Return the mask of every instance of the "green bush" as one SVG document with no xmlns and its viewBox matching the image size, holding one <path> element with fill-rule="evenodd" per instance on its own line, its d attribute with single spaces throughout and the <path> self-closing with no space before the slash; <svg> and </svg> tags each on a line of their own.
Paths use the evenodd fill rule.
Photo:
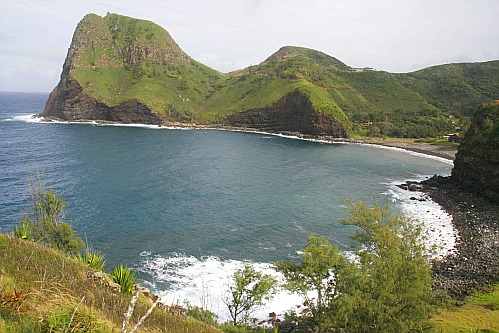
<svg viewBox="0 0 499 333">
<path fill-rule="evenodd" d="M 188 303 L 186 305 L 186 314 L 187 316 L 195 319 L 209 324 L 215 326 L 218 324 L 217 321 L 218 316 L 214 313 L 208 310 L 205 310 L 196 306 L 193 306 Z"/>
<path fill-rule="evenodd" d="M 22 219 L 14 229 L 14 236 L 26 240 L 38 242 L 74 255 L 78 254 L 86 245 L 81 238 L 76 236 L 76 231 L 72 229 L 70 225 L 63 220 L 64 213 L 67 203 L 62 199 L 61 195 L 55 194 L 54 190 L 46 191 L 40 179 L 35 183 L 32 179 L 30 189 L 30 197 L 32 205 L 28 214 L 23 215 Z"/>
<path fill-rule="evenodd" d="M 354 263 L 323 237 L 310 236 L 302 255 L 302 261 L 298 263 L 283 261 L 276 263 L 277 269 L 284 274 L 286 281 L 285 288 L 297 292 L 303 297 L 311 316 L 300 318 L 303 322 L 311 324 L 316 332 L 329 332 L 333 329 L 351 332 L 392 333 L 414 332 L 425 326 L 433 309 L 431 288 L 432 280 L 430 273 L 429 259 L 426 252 L 422 224 L 404 217 L 390 214 L 387 206 L 380 206 L 376 202 L 372 208 L 361 202 L 355 203 L 348 201 L 348 214 L 343 224 L 356 226 L 356 232 L 352 238 L 356 250 Z M 310 298 L 310 292 L 315 293 L 316 297 Z"/>
</svg>

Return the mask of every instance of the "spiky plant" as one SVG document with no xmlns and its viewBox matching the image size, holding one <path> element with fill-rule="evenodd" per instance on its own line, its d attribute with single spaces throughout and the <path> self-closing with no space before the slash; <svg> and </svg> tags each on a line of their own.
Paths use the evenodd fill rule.
<svg viewBox="0 0 499 333">
<path fill-rule="evenodd" d="M 127 265 L 125 266 L 119 263 L 119 266 L 115 267 L 111 275 L 113 278 L 114 282 L 120 285 L 122 293 L 131 295 L 133 294 L 135 282 L 135 273 L 130 270 Z"/>
<path fill-rule="evenodd" d="M 89 251 L 87 248 L 83 256 L 80 254 L 74 258 L 79 261 L 92 268 L 100 271 L 104 271 L 106 264 L 107 264 L 104 255 L 93 251 Z"/>
</svg>

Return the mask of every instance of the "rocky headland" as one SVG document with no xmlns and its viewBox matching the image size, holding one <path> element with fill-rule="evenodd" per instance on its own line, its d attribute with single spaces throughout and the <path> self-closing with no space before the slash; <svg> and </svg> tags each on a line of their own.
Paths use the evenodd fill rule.
<svg viewBox="0 0 499 333">
<path fill-rule="evenodd" d="M 453 223 L 459 234 L 459 238 L 455 253 L 433 263 L 433 274 L 436 289 L 444 289 L 453 297 L 461 299 L 475 291 L 483 289 L 493 283 L 497 283 L 499 276 L 499 127 L 499 104 L 481 105 L 472 118 L 472 124 L 462 141 L 455 159 L 454 166 L 450 177 L 435 176 L 421 183 L 409 182 L 399 186 L 408 190 L 424 192 L 453 217 Z"/>
<path fill-rule="evenodd" d="M 92 121 L 167 125 L 173 123 L 201 126 L 235 128 L 242 130 L 297 133 L 302 136 L 341 138 L 345 139 L 357 134 L 388 137 L 435 137 L 454 128 L 452 120 L 471 114 L 473 105 L 488 101 L 499 92 L 499 87 L 490 83 L 499 75 L 499 61 L 480 63 L 442 65 L 411 73 L 391 73 L 369 69 L 356 69 L 323 52 L 296 46 L 284 46 L 259 64 L 229 73 L 222 73 L 194 60 L 184 52 L 165 29 L 149 21 L 109 13 L 104 17 L 89 13 L 77 25 L 63 67 L 59 83 L 51 92 L 42 115 L 46 118 L 68 121 Z"/>
</svg>

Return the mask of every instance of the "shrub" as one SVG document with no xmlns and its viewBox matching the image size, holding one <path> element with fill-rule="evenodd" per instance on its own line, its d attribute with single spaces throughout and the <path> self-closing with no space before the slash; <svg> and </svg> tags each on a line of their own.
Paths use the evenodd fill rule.
<svg viewBox="0 0 499 333">
<path fill-rule="evenodd" d="M 67 203 L 62 199 L 61 195 L 56 194 L 53 190 L 47 191 L 39 177 L 37 182 L 31 179 L 30 190 L 29 192 L 32 205 L 29 213 L 24 215 L 22 220 L 14 228 L 14 235 L 19 238 L 43 243 L 49 246 L 71 254 L 77 254 L 84 248 L 85 244 L 80 237 L 75 237 L 76 231 L 72 229 L 70 225 L 63 220 L 64 213 Z"/>
<path fill-rule="evenodd" d="M 431 289 L 432 282 L 428 257 L 426 251 L 422 226 L 417 222 L 404 217 L 391 215 L 387 208 L 376 203 L 372 208 L 361 202 L 355 203 L 348 201 L 348 214 L 343 224 L 357 226 L 357 231 L 352 238 L 356 247 L 355 262 L 349 262 L 346 256 L 324 238 L 311 236 L 303 252 L 302 263 L 278 262 L 277 267 L 284 275 L 287 281 L 285 287 L 301 294 L 312 316 L 302 320 L 312 324 L 316 332 L 329 332 L 333 329 L 342 330 L 348 329 L 348 332 L 396 333 L 416 331 L 425 326 L 433 307 Z M 314 299 L 309 298 L 310 292 L 314 292 Z"/>
<path fill-rule="evenodd" d="M 232 319 L 232 324 L 236 326 L 247 322 L 256 305 L 262 305 L 267 300 L 271 299 L 275 290 L 276 280 L 269 275 L 263 274 L 255 270 L 252 265 L 246 264 L 244 268 L 234 272 L 232 285 L 230 287 L 230 295 L 224 301 L 228 308 Z"/>
</svg>

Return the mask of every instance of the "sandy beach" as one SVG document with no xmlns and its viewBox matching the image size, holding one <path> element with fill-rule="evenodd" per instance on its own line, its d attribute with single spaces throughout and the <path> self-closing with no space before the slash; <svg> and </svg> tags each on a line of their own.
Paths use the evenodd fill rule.
<svg viewBox="0 0 499 333">
<path fill-rule="evenodd" d="M 331 141 L 336 142 L 346 142 L 364 144 L 369 144 L 385 146 L 399 148 L 404 149 L 415 152 L 426 154 L 443 158 L 451 160 L 454 160 L 457 152 L 457 148 L 455 147 L 442 146 L 429 144 L 430 143 L 416 142 L 411 139 L 407 139 L 389 138 L 385 139 L 377 138 L 353 138 L 351 139 L 331 139 Z"/>
</svg>

